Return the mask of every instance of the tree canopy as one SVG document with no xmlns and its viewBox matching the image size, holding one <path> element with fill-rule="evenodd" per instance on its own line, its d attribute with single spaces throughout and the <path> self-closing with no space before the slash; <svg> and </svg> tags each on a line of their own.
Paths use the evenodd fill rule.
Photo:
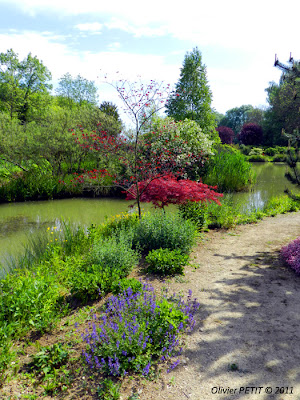
<svg viewBox="0 0 300 400">
<path fill-rule="evenodd" d="M 278 144 L 285 145 L 287 144 L 287 137 L 283 135 L 284 131 L 291 134 L 295 131 L 299 131 L 300 123 L 300 62 L 292 60 L 291 65 L 285 67 L 281 62 L 279 66 L 282 71 L 282 74 L 279 83 L 271 82 L 269 87 L 266 90 L 268 96 L 267 99 L 269 107 L 265 114 L 264 130 L 266 143 L 270 145 Z M 277 65 L 275 61 L 275 66 Z"/>
<path fill-rule="evenodd" d="M 211 107 L 212 95 L 208 82 L 206 74 L 206 67 L 202 62 L 202 56 L 197 47 L 190 52 L 186 53 L 181 71 L 179 80 L 176 85 L 175 91 L 170 96 L 166 105 L 167 115 L 173 118 L 177 121 L 188 119 L 196 121 L 199 125 L 204 133 L 213 132 L 216 126 L 214 112 Z"/>
<path fill-rule="evenodd" d="M 4 53 L 0 53 L 0 110 L 9 111 L 11 118 L 17 116 L 23 123 L 33 119 L 33 115 L 36 115 L 36 110 L 41 112 L 50 101 L 49 95 L 52 86 L 49 82 L 51 79 L 51 73 L 36 56 L 34 58 L 31 53 L 22 61 L 18 60 L 18 55 L 11 49 Z"/>
<path fill-rule="evenodd" d="M 94 82 L 88 80 L 84 78 L 79 74 L 76 78 L 73 78 L 70 73 L 67 73 L 61 77 L 58 84 L 58 88 L 56 90 L 57 95 L 61 97 L 61 102 L 72 108 L 74 104 L 80 105 L 87 104 L 91 104 L 96 105 L 97 101 L 97 89 Z"/>
</svg>

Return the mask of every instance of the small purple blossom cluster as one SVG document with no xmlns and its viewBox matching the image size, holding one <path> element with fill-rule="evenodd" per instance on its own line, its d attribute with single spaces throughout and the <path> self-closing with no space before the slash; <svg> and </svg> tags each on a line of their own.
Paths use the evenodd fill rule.
<svg viewBox="0 0 300 400">
<path fill-rule="evenodd" d="M 152 285 L 144 284 L 139 292 L 134 293 L 130 287 L 120 294 L 109 298 L 104 313 L 98 317 L 95 313 L 93 316 L 93 320 L 90 324 L 90 329 L 86 329 L 86 333 L 81 335 L 83 340 L 88 345 L 83 353 L 83 359 L 90 368 L 101 370 L 109 375 L 118 376 L 123 376 L 133 372 L 148 376 L 154 363 L 160 361 L 169 361 L 175 354 L 180 355 L 183 348 L 178 349 L 181 334 L 188 329 L 192 330 L 195 324 L 194 314 L 199 308 L 199 304 L 196 299 L 192 300 L 190 291 L 186 302 L 179 296 L 174 295 L 169 298 L 165 296 L 156 297 Z M 179 363 L 179 358 L 170 366 L 169 371 L 175 368 Z"/>
<path fill-rule="evenodd" d="M 298 237 L 298 238 L 282 248 L 281 251 L 281 255 L 283 259 L 290 267 L 296 271 L 296 273 L 300 274 L 300 237 Z"/>
</svg>

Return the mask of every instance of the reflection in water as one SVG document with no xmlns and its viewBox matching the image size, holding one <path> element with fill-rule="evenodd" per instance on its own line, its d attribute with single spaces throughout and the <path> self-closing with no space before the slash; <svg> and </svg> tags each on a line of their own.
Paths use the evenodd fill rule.
<svg viewBox="0 0 300 400">
<path fill-rule="evenodd" d="M 233 197 L 235 202 L 242 205 L 241 209 L 250 211 L 259 208 L 263 208 L 270 198 L 284 194 L 286 188 L 292 189 L 294 191 L 299 191 L 296 186 L 287 181 L 284 175 L 286 171 L 286 165 L 282 163 L 253 163 L 253 168 L 256 174 L 257 178 L 256 184 L 247 192 L 235 193 Z"/>
<path fill-rule="evenodd" d="M 35 230 L 40 228 L 48 223 L 47 221 L 41 221 L 39 215 L 36 219 L 36 221 L 26 216 L 22 215 L 16 215 L 18 216 L 13 216 L 5 218 L 6 219 L 1 218 L 0 233 L 0 237 L 7 237 L 13 235 L 18 232 L 22 231 L 27 230 L 31 233 Z"/>
</svg>

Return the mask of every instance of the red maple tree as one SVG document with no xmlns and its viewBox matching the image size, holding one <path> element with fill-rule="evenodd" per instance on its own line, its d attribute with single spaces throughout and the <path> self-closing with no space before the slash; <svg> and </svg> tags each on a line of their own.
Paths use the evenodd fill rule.
<svg viewBox="0 0 300 400">
<path fill-rule="evenodd" d="M 170 204 L 175 204 L 179 205 L 188 201 L 202 202 L 207 201 L 213 201 L 220 205 L 219 198 L 223 196 L 223 195 L 214 191 L 217 188 L 205 184 L 187 179 L 178 179 L 171 173 L 160 177 L 150 182 L 144 181 L 138 184 L 141 195 L 139 199 L 143 202 L 151 202 L 155 206 L 163 209 Z M 127 192 L 126 200 L 132 200 L 136 199 L 136 188 L 133 184 Z"/>
</svg>

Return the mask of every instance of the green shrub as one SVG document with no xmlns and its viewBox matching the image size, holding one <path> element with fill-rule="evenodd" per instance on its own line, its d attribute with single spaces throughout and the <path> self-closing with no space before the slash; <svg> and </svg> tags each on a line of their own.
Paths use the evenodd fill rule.
<svg viewBox="0 0 300 400">
<path fill-rule="evenodd" d="M 188 220 L 184 220 L 178 213 L 166 213 L 158 212 L 145 214 L 139 222 L 134 231 L 133 242 L 134 247 L 146 253 L 154 249 L 165 248 L 172 250 L 178 249 L 183 253 L 189 253 L 195 241 L 197 234 L 197 232 L 195 224 Z"/>
<path fill-rule="evenodd" d="M 89 236 L 94 240 L 98 239 L 102 237 L 109 237 L 114 234 L 118 232 L 126 230 L 130 230 L 131 228 L 135 228 L 139 222 L 138 214 L 134 213 L 130 214 L 125 212 L 111 217 L 101 225 L 96 227 L 92 226 L 89 230 Z"/>
<path fill-rule="evenodd" d="M 92 247 L 89 255 L 79 264 L 70 277 L 71 294 L 84 302 L 97 298 L 99 294 L 105 294 L 112 290 L 113 285 L 121 279 L 127 276 L 130 271 L 138 262 L 139 256 L 137 252 L 131 248 L 131 239 L 125 236 L 126 231 L 122 231 L 119 236 L 115 235 L 109 238 L 104 238 L 95 242 Z"/>
<path fill-rule="evenodd" d="M 273 162 L 286 162 L 288 157 L 287 154 L 275 154 L 272 159 Z"/>
<path fill-rule="evenodd" d="M 147 270 L 149 272 L 161 275 L 168 275 L 183 274 L 184 270 L 183 266 L 187 263 L 189 256 L 186 254 L 182 254 L 180 250 L 158 249 L 150 251 L 145 260 L 148 265 Z"/>
<path fill-rule="evenodd" d="M 207 171 L 202 181 L 208 185 L 217 186 L 219 192 L 233 192 L 242 190 L 249 186 L 254 180 L 254 176 L 250 162 L 248 162 L 243 154 L 231 146 L 224 145 L 216 147 L 216 153 L 209 162 Z"/>
<path fill-rule="evenodd" d="M 264 214 L 268 216 L 274 216 L 278 214 L 282 214 L 284 213 L 291 212 L 299 210 L 300 206 L 300 204 L 295 201 L 288 196 L 286 195 L 282 195 L 284 196 L 280 196 L 271 198 L 265 206 L 263 210 Z"/>
<path fill-rule="evenodd" d="M 277 148 L 271 147 L 267 147 L 269 148 L 265 148 L 264 153 L 269 156 L 274 156 L 277 152 L 278 154 L 278 152 Z"/>
<path fill-rule="evenodd" d="M 61 306 L 62 292 L 61 288 L 54 276 L 28 272 L 18 276 L 14 274 L 7 275 L 5 279 L 0 282 L 0 287 L 2 294 L 0 298 L 0 323 L 6 322 L 14 327 L 14 335 L 18 336 L 20 330 L 26 331 L 33 328 L 43 331 L 49 328 L 59 317 L 59 310 Z"/>
<path fill-rule="evenodd" d="M 208 228 L 224 228 L 228 229 L 236 225 L 237 221 L 237 217 L 239 214 L 239 207 L 233 204 L 233 200 L 231 195 L 225 196 L 221 200 L 221 207 L 216 204 L 217 203 L 212 203 L 208 204 L 207 209 L 207 222 Z"/>
<path fill-rule="evenodd" d="M 255 155 L 249 155 L 247 158 L 248 161 L 253 162 L 267 162 L 268 160 L 268 158 L 263 155 L 258 155 L 259 154 Z"/>
<path fill-rule="evenodd" d="M 125 276 L 129 273 L 133 266 L 137 265 L 138 259 L 138 253 L 132 249 L 132 239 L 127 231 L 122 231 L 119 236 L 115 235 L 109 238 L 101 239 L 93 244 L 89 258 L 90 263 L 103 266 L 111 270 L 115 269 L 116 270 L 120 271 L 121 275 Z"/>
<path fill-rule="evenodd" d="M 252 147 L 251 146 L 247 146 L 243 144 L 240 144 L 239 148 L 242 153 L 242 154 L 247 155 L 249 155 L 250 152 Z"/>
<path fill-rule="evenodd" d="M 253 147 L 249 153 L 248 155 L 251 156 L 258 155 L 262 156 L 263 154 L 263 150 L 262 148 L 254 147 Z"/>
<path fill-rule="evenodd" d="M 179 212 L 180 215 L 186 220 L 191 220 L 196 225 L 198 230 L 200 231 L 206 227 L 207 225 L 207 213 L 208 203 L 204 202 L 203 203 L 199 202 L 197 202 L 187 201 L 187 202 L 180 204 L 178 208 Z"/>
</svg>

